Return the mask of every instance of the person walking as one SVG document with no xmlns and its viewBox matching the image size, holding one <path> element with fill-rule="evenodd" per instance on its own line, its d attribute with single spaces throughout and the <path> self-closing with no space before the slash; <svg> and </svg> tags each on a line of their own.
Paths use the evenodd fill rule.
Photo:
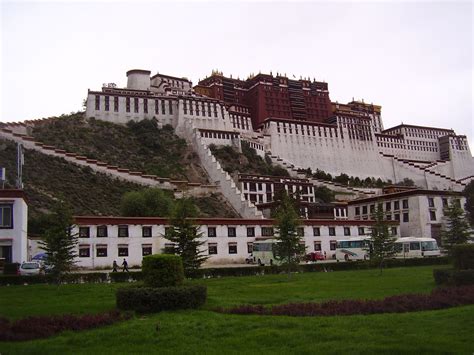
<svg viewBox="0 0 474 355">
<path fill-rule="evenodd" d="M 129 272 L 128 268 L 128 264 L 125 258 L 124 259 L 122 264 L 123 268 L 123 270 L 121 271 L 125 272 Z"/>
<path fill-rule="evenodd" d="M 113 262 L 113 268 L 112 272 L 117 272 L 118 270 L 118 265 L 115 259 Z"/>
</svg>

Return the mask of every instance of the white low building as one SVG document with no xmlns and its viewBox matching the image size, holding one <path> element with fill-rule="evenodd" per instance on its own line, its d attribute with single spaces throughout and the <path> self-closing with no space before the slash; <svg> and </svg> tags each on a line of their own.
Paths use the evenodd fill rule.
<svg viewBox="0 0 474 355">
<path fill-rule="evenodd" d="M 4 189 L 0 189 L 0 261 L 4 263 L 20 263 L 27 260 L 27 224 L 28 208 L 26 196 L 22 190 Z"/>
<path fill-rule="evenodd" d="M 439 236 L 445 221 L 443 209 L 450 203 L 458 203 L 464 208 L 466 200 L 460 192 L 432 190 L 408 189 L 407 190 L 390 193 L 367 198 L 359 199 L 348 202 L 348 213 L 349 219 L 360 220 L 358 221 L 370 220 L 378 205 L 381 204 L 383 208 L 385 219 L 395 221 L 400 224 L 400 233 L 401 237 L 427 237 L 437 239 L 438 243 L 442 243 Z"/>
<path fill-rule="evenodd" d="M 161 253 L 171 243 L 165 238 L 168 221 L 163 218 L 119 217 L 94 217 L 83 216 L 75 218 L 75 232 L 79 235 L 77 267 L 94 268 L 110 267 L 115 259 L 120 264 L 125 258 L 129 265 L 140 265 L 144 256 Z M 208 264 L 220 264 L 243 263 L 252 251 L 254 241 L 264 238 L 271 238 L 273 234 L 273 220 L 251 219 L 225 219 L 210 218 L 196 220 L 202 234 L 203 248 L 203 255 L 209 255 Z M 337 240 L 370 234 L 370 229 L 374 222 L 366 220 L 304 220 L 299 232 L 305 242 L 306 252 L 319 251 L 331 258 L 335 250 Z M 398 222 L 393 221 L 391 228 L 394 235 L 399 236 Z"/>
</svg>

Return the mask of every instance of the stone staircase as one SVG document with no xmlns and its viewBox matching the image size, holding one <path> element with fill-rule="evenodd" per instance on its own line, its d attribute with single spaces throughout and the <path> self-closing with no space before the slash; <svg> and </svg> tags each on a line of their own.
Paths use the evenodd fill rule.
<svg viewBox="0 0 474 355">
<path fill-rule="evenodd" d="M 200 158 L 202 165 L 213 182 L 218 186 L 220 191 L 237 213 L 244 218 L 264 218 L 263 214 L 257 208 L 252 202 L 247 201 L 235 182 L 229 174 L 225 171 L 223 169 L 208 147 L 203 141 L 200 133 L 198 129 L 194 127 L 191 121 L 187 120 L 184 124 L 183 129 L 181 132 L 186 140 L 193 145 L 193 148 Z"/>
</svg>

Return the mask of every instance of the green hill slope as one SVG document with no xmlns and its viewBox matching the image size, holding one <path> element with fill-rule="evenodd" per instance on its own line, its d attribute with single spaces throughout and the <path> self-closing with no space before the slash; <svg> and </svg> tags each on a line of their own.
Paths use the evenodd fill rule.
<svg viewBox="0 0 474 355">
<path fill-rule="evenodd" d="M 35 126 L 31 134 L 36 139 L 46 144 L 108 163 L 114 165 L 163 177 L 194 182 L 207 183 L 206 172 L 202 168 L 198 157 L 184 140 L 175 135 L 172 126 L 166 126 L 159 130 L 155 121 L 151 120 L 145 120 L 138 122 L 131 122 L 126 126 L 93 119 L 85 119 L 83 112 L 54 118 L 42 124 Z"/>
<path fill-rule="evenodd" d="M 73 208 L 75 215 L 120 215 L 120 203 L 122 196 L 125 192 L 144 189 L 143 186 L 112 178 L 107 175 L 94 172 L 91 168 L 77 166 L 67 162 L 63 159 L 42 154 L 38 152 L 27 150 L 25 154 L 25 163 L 23 173 L 24 188 L 29 200 L 29 213 L 32 220 L 50 211 L 55 201 L 60 198 L 69 203 Z M 202 217 L 236 217 L 235 213 L 229 208 L 226 202 L 220 194 L 212 194 L 207 197 L 198 198 L 194 199 Z M 14 186 L 16 167 L 16 147 L 14 143 L 4 140 L 0 140 L 0 166 L 5 167 L 7 174 L 7 186 Z"/>
</svg>

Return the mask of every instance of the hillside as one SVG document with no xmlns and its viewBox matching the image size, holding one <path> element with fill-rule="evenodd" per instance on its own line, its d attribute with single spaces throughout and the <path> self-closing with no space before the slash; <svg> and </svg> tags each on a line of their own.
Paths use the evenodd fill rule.
<svg viewBox="0 0 474 355">
<path fill-rule="evenodd" d="M 216 146 L 211 144 L 209 147 L 214 155 L 225 171 L 234 176 L 240 173 L 241 174 L 272 175 L 275 176 L 290 176 L 287 170 L 279 166 L 275 165 L 268 159 L 263 159 L 256 153 L 255 149 L 251 148 L 248 143 L 242 141 L 241 145 L 242 147 L 242 152 L 239 152 L 231 146 Z"/>
<path fill-rule="evenodd" d="M 23 179 L 25 190 L 29 200 L 29 213 L 32 220 L 49 211 L 58 198 L 62 198 L 72 206 L 76 215 L 120 215 L 120 203 L 122 196 L 125 192 L 144 189 L 143 186 L 111 178 L 107 175 L 94 172 L 91 168 L 77 166 L 69 163 L 62 159 L 27 150 L 25 154 L 25 163 L 23 173 Z M 212 193 L 210 196 L 194 199 L 202 217 L 236 217 L 235 213 L 229 208 L 221 195 Z M 0 166 L 5 167 L 8 179 L 7 186 L 14 186 L 16 167 L 16 146 L 10 141 L 0 140 Z"/>
<path fill-rule="evenodd" d="M 83 112 L 53 118 L 35 127 L 30 134 L 38 140 L 46 144 L 108 163 L 132 170 L 169 178 L 194 182 L 204 183 L 208 182 L 206 173 L 202 168 L 198 157 L 184 140 L 175 135 L 172 127 L 168 126 L 158 129 L 156 122 L 152 120 L 145 120 L 138 122 L 131 122 L 126 126 L 111 123 L 93 119 L 85 119 Z"/>
</svg>

